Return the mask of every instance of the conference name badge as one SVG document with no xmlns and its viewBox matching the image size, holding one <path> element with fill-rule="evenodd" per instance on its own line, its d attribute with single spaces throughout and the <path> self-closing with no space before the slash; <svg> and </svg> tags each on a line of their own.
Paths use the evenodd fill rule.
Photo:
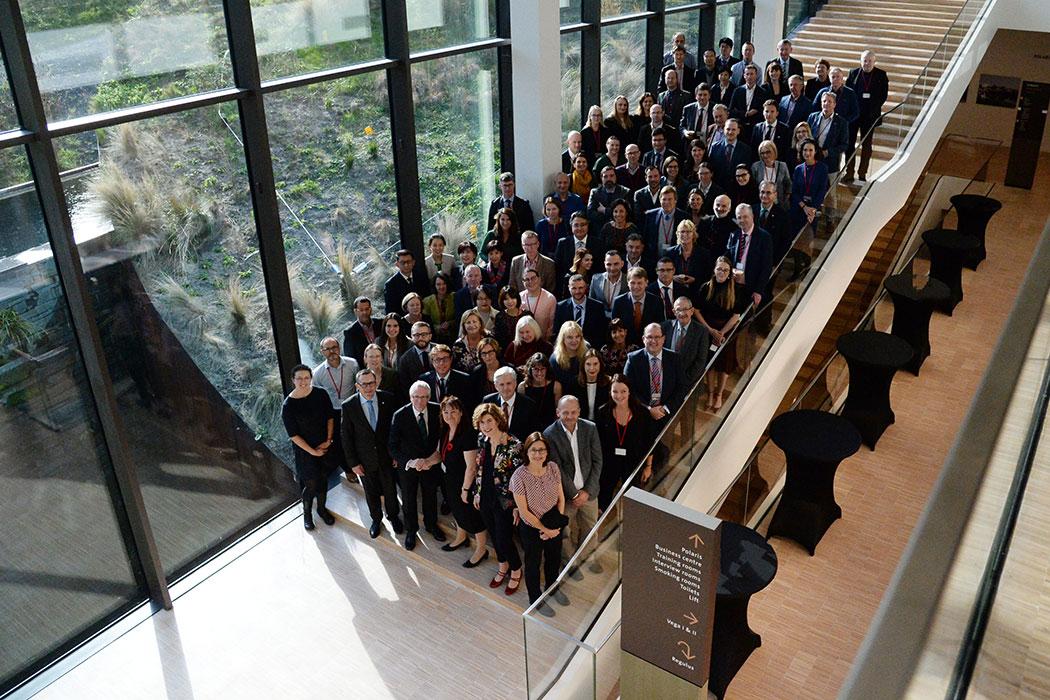
<svg viewBox="0 0 1050 700">
<path fill-rule="evenodd" d="M 627 454 L 626 448 L 618 447 L 613 450 L 615 451 L 614 452 L 615 456 L 626 456 Z"/>
</svg>

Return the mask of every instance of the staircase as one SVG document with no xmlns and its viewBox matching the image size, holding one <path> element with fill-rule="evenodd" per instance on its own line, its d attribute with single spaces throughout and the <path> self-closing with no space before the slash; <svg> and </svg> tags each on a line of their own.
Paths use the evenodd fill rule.
<svg viewBox="0 0 1050 700">
<path fill-rule="evenodd" d="M 948 39 L 946 52 L 937 48 L 966 4 L 966 0 L 830 0 L 808 22 L 800 26 L 791 37 L 794 48 L 793 55 L 803 63 L 807 78 L 812 77 L 814 63 L 822 58 L 847 71 L 860 65 L 860 52 L 870 49 L 876 52 L 878 66 L 888 72 L 890 88 L 884 112 L 908 98 L 900 113 L 887 121 L 876 133 L 873 145 L 873 172 L 896 152 L 898 144 L 922 108 L 925 98 L 936 84 L 965 32 L 960 28 L 953 30 Z M 908 92 L 929 65 L 929 69 L 910 96 Z M 970 2 L 965 14 L 976 13 L 978 3 Z M 969 21 L 961 25 L 968 28 Z"/>
</svg>

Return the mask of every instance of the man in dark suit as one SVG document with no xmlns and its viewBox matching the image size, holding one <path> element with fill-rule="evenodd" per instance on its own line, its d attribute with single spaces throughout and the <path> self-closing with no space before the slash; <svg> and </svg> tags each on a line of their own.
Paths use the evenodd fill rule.
<svg viewBox="0 0 1050 700">
<path fill-rule="evenodd" d="M 520 231 L 533 230 L 535 226 L 534 217 L 529 201 L 516 196 L 515 176 L 509 172 L 503 172 L 499 178 L 499 183 L 501 195 L 493 200 L 490 204 L 486 221 L 490 223 L 494 221 L 496 212 L 502 208 L 509 208 L 514 211 L 518 225 Z"/>
<path fill-rule="evenodd" d="M 673 37 L 671 47 L 664 55 L 662 61 L 665 66 L 675 62 L 675 54 L 678 48 L 682 48 L 683 52 L 683 64 L 694 70 L 698 67 L 696 57 L 685 48 L 687 39 L 685 32 L 676 32 Z M 712 63 L 714 55 L 712 51 Z"/>
<path fill-rule="evenodd" d="M 396 253 L 396 263 L 397 271 L 384 283 L 384 291 L 385 313 L 403 313 L 402 302 L 404 296 L 411 292 L 415 292 L 424 297 L 430 294 L 429 285 L 426 274 L 416 269 L 414 254 L 405 248 Z"/>
<path fill-rule="evenodd" d="M 716 58 L 716 65 L 719 72 L 725 69 L 732 70 L 732 66 L 736 64 L 739 60 L 732 55 L 734 44 L 732 39 L 728 37 L 724 37 L 719 40 L 718 49 L 719 47 L 719 54 Z"/>
<path fill-rule="evenodd" d="M 476 297 L 483 284 L 483 273 L 480 267 L 474 263 L 464 268 L 463 277 L 464 285 L 453 294 L 453 300 L 456 318 L 461 318 L 463 313 L 476 306 Z"/>
<path fill-rule="evenodd" d="M 667 250 L 677 245 L 676 235 L 678 224 L 689 217 L 688 213 L 677 207 L 677 192 L 673 186 L 665 185 L 660 191 L 660 206 L 645 213 L 642 223 L 642 236 L 651 261 L 665 254 Z"/>
<path fill-rule="evenodd" d="M 769 97 L 768 90 L 758 83 L 758 68 L 752 65 L 744 69 L 744 83 L 735 89 L 730 106 L 730 116 L 740 120 L 743 130 L 740 138 L 750 138 L 752 129 L 762 118 L 762 106 Z"/>
<path fill-rule="evenodd" d="M 497 392 L 486 395 L 481 402 L 497 404 L 509 418 L 509 433 L 523 442 L 531 433 L 543 429 L 538 423 L 536 403 L 528 397 L 516 391 L 518 383 L 516 371 L 513 367 L 505 366 L 497 369 L 492 379 Z"/>
<path fill-rule="evenodd" d="M 791 41 L 787 39 L 783 39 L 777 43 L 778 57 L 772 60 L 781 65 L 782 75 L 787 80 L 790 76 L 797 75 L 804 79 L 804 68 L 801 62 L 797 59 L 791 57 L 793 47 Z"/>
<path fill-rule="evenodd" d="M 840 67 L 833 67 L 830 72 L 830 85 L 821 89 L 814 98 L 815 105 L 820 105 L 822 95 L 829 92 L 834 94 L 836 98 L 835 112 L 844 119 L 847 125 L 853 124 L 859 117 L 859 104 L 856 93 L 846 85 L 846 73 Z"/>
<path fill-rule="evenodd" d="M 587 209 L 588 217 L 594 226 L 595 231 L 600 231 L 602 226 L 611 220 L 611 206 L 616 200 L 623 199 L 630 207 L 631 199 L 631 193 L 628 188 L 617 183 L 617 175 L 615 166 L 607 165 L 601 171 L 601 185 L 591 190 Z"/>
<path fill-rule="evenodd" d="M 687 296 L 679 296 L 674 303 L 674 318 L 663 322 L 662 327 L 667 348 L 678 356 L 684 379 L 685 391 L 689 390 L 700 378 L 706 366 L 710 345 L 710 338 L 706 327 L 693 319 L 693 303 Z"/>
<path fill-rule="evenodd" d="M 888 98 L 888 76 L 885 71 L 875 66 L 876 58 L 874 51 L 866 50 L 861 55 L 861 66 L 850 71 L 846 85 L 854 91 L 858 98 L 860 111 L 858 120 L 851 128 L 848 152 L 853 154 L 858 134 L 863 138 L 861 145 L 860 160 L 857 170 L 858 179 L 862 182 L 866 179 L 872 151 L 873 129 L 881 123 L 882 108 Z M 852 179 L 854 159 L 850 157 L 845 176 L 847 181 Z"/>
<path fill-rule="evenodd" d="M 770 99 L 763 104 L 763 121 L 756 125 L 752 131 L 751 142 L 753 163 L 759 159 L 758 147 L 762 142 L 768 140 L 773 142 L 776 146 L 779 160 L 783 160 L 790 145 L 791 136 L 787 125 L 779 121 L 779 109 L 776 100 Z"/>
<path fill-rule="evenodd" d="M 651 209 L 659 207 L 659 201 L 662 176 L 659 167 L 655 165 L 646 165 L 645 170 L 646 186 L 636 191 L 633 197 L 633 219 L 638 223 L 644 223 L 644 215 Z"/>
<path fill-rule="evenodd" d="M 734 267 L 734 276 L 737 282 L 743 284 L 744 292 L 750 296 L 756 309 L 762 304 L 772 269 L 772 241 L 769 233 L 756 226 L 751 205 L 742 203 L 736 207 L 736 218 L 739 228 L 730 236 L 725 253 Z"/>
<path fill-rule="evenodd" d="M 694 94 L 696 101 L 686 105 L 683 110 L 683 115 L 679 127 L 679 131 L 683 143 L 688 144 L 695 138 L 700 138 L 706 142 L 708 127 L 713 124 L 712 105 L 710 101 L 710 86 L 706 83 L 701 83 L 695 87 Z"/>
<path fill-rule="evenodd" d="M 622 321 L 627 329 L 627 344 L 640 344 L 645 326 L 651 323 L 659 323 L 662 319 L 662 305 L 658 297 L 646 291 L 648 284 L 648 275 L 642 267 L 633 267 L 628 272 L 628 292 L 622 294 L 614 300 L 611 317 Z"/>
<path fill-rule="evenodd" d="M 356 392 L 343 402 L 341 432 L 346 463 L 359 478 L 364 490 L 371 521 L 369 532 L 371 538 L 376 538 L 380 533 L 384 505 L 395 534 L 401 534 L 405 529 L 400 518 L 396 484 L 396 466 L 389 452 L 389 431 L 397 400 L 392 394 L 378 389 L 378 381 L 372 369 L 363 369 L 356 374 Z"/>
<path fill-rule="evenodd" d="M 736 166 L 743 164 L 750 167 L 751 161 L 751 148 L 745 143 L 741 142 L 739 138 L 741 126 L 741 122 L 734 118 L 727 120 L 724 128 L 725 142 L 716 144 L 711 148 L 708 161 L 711 166 L 715 181 L 725 190 L 733 180 Z"/>
<path fill-rule="evenodd" d="M 588 297 L 588 286 L 584 276 L 577 274 L 569 278 L 568 286 L 569 298 L 560 301 L 556 307 L 554 322 L 554 328 L 560 328 L 565 322 L 574 321 L 582 325 L 584 337 L 594 348 L 599 348 L 607 342 L 606 338 L 608 323 L 603 304 L 597 300 Z"/>
<path fill-rule="evenodd" d="M 568 174 L 572 172 L 576 156 L 582 154 L 586 155 L 583 150 L 583 137 L 580 131 L 573 130 L 568 133 L 566 141 L 567 149 L 562 152 L 562 172 Z"/>
<path fill-rule="evenodd" d="M 787 126 L 791 135 L 798 123 L 805 121 L 813 110 L 813 103 L 804 95 L 804 82 L 801 77 L 794 75 L 788 79 L 789 94 L 781 98 L 779 105 L 779 117 Z"/>
<path fill-rule="evenodd" d="M 848 125 L 844 119 L 835 112 L 836 97 L 834 92 L 823 92 L 821 96 L 821 110 L 811 114 L 807 120 L 811 128 L 813 136 L 821 150 L 829 171 L 829 175 L 834 176 L 840 168 L 842 156 L 848 146 L 848 138 L 849 134 Z"/>
<path fill-rule="evenodd" d="M 759 184 L 759 192 L 760 208 L 757 214 L 757 228 L 767 231 L 770 235 L 772 243 L 772 263 L 775 268 L 790 249 L 793 243 L 794 235 L 790 232 L 788 212 L 777 202 L 777 191 L 774 183 L 766 181 Z"/>
<path fill-rule="evenodd" d="M 641 163 L 642 151 L 636 143 L 629 143 L 624 150 L 626 161 L 615 168 L 617 184 L 625 186 L 632 194 L 639 189 L 645 186 L 645 169 Z M 627 202 L 630 204 L 632 200 L 629 196 Z"/>
<path fill-rule="evenodd" d="M 415 381 L 410 386 L 409 393 L 410 403 L 396 411 L 392 417 L 388 443 L 391 456 L 397 461 L 406 532 L 404 544 L 406 549 L 411 550 L 416 546 L 418 526 L 417 493 L 422 490 L 422 507 L 425 527 L 438 542 L 447 540 L 438 524 L 437 493 L 442 477 L 440 468 L 436 468 L 440 461 L 435 455 L 441 431 L 439 404 L 430 401 L 430 388 L 424 381 Z"/>
<path fill-rule="evenodd" d="M 730 197 L 725 194 L 719 194 L 714 200 L 712 216 L 706 218 L 707 228 L 701 234 L 701 242 L 712 251 L 713 257 L 717 257 L 725 249 L 731 235 L 737 227 L 732 215 L 732 205 Z"/>
<path fill-rule="evenodd" d="M 419 380 L 427 383 L 431 390 L 430 395 L 436 403 L 440 404 L 443 399 L 449 396 L 456 396 L 462 404 L 464 416 L 471 415 L 476 404 L 475 390 L 470 375 L 462 371 L 453 369 L 453 359 L 451 347 L 444 344 L 434 344 L 429 351 L 430 362 L 433 369 L 420 375 Z"/>
<path fill-rule="evenodd" d="M 701 209 L 701 213 L 706 216 L 714 214 L 714 202 L 716 197 L 725 193 L 724 189 L 714 181 L 714 172 L 709 162 L 704 161 L 699 167 L 699 181 L 696 186 L 704 199 L 704 203 Z"/>
<path fill-rule="evenodd" d="M 713 86 L 718 80 L 719 69 L 717 64 L 715 51 L 711 49 L 706 49 L 703 54 L 703 60 L 696 70 L 695 77 L 697 84 L 706 83 Z"/>
<path fill-rule="evenodd" d="M 673 260 L 668 257 L 661 257 L 656 264 L 656 271 L 657 279 L 648 285 L 647 292 L 656 296 L 661 301 L 661 321 L 665 322 L 674 319 L 674 300 L 681 296 L 685 296 L 688 292 L 688 287 L 674 280 L 676 272 Z"/>
<path fill-rule="evenodd" d="M 624 373 L 632 394 L 645 406 L 647 406 L 654 420 L 661 424 L 677 411 L 683 402 L 686 389 L 685 377 L 680 364 L 680 358 L 673 352 L 664 348 L 665 338 L 662 326 L 658 322 L 646 325 L 643 337 L 644 348 L 633 352 L 628 355 Z"/>
<path fill-rule="evenodd" d="M 563 529 L 562 559 L 568 561 L 596 523 L 598 516 L 597 496 L 602 466 L 602 449 L 596 425 L 588 420 L 580 418 L 580 403 L 576 396 L 568 395 L 560 399 L 557 409 L 557 420 L 542 432 L 549 445 L 549 458 L 559 466 L 565 500 L 565 514 L 569 519 L 568 525 Z M 602 569 L 596 558 L 588 567 L 592 573 L 601 573 Z M 583 576 L 577 571 L 571 571 L 570 575 L 577 580 Z M 582 552 L 578 561 L 586 560 L 587 552 Z M 590 546 L 594 547 L 595 537 Z"/>
<path fill-rule="evenodd" d="M 407 397 L 407 388 L 423 374 L 431 369 L 429 354 L 432 337 L 432 330 L 429 324 L 425 322 L 415 322 L 410 329 L 410 338 L 412 345 L 402 353 L 398 359 L 396 367 L 402 400 Z"/>
<path fill-rule="evenodd" d="M 343 331 L 343 342 L 342 346 L 349 356 L 354 358 L 360 367 L 364 366 L 363 353 L 368 344 L 376 342 L 376 338 L 383 338 L 383 320 L 372 318 L 372 304 L 370 298 L 363 296 L 358 296 L 353 303 L 353 309 L 356 319 Z"/>
<path fill-rule="evenodd" d="M 667 89 L 667 84 L 666 77 L 667 71 L 675 71 L 677 83 L 680 89 L 687 92 L 692 92 L 695 86 L 695 73 L 694 68 L 688 66 L 685 61 L 686 51 L 684 47 L 676 47 L 672 55 L 673 60 L 665 64 L 661 70 L 658 90 L 663 91 Z"/>
<path fill-rule="evenodd" d="M 677 72 L 672 68 L 665 71 L 664 78 L 666 89 L 659 93 L 658 102 L 664 110 L 664 118 L 676 132 L 685 106 L 691 100 L 691 91 L 683 90 L 679 83 Z"/>
<path fill-rule="evenodd" d="M 642 161 L 642 165 L 646 167 L 653 165 L 661 169 L 665 159 L 669 157 L 677 157 L 677 153 L 667 146 L 667 135 L 672 132 L 672 127 L 668 124 L 666 129 L 663 127 L 658 127 L 651 131 L 650 142 L 652 149 L 644 154 Z M 653 105 L 653 108 L 658 108 L 660 105 Z"/>
<path fill-rule="evenodd" d="M 593 254 L 595 260 L 599 259 L 604 255 L 605 247 L 600 234 L 591 231 L 592 227 L 586 216 L 581 212 L 576 212 L 570 222 L 571 237 L 559 239 L 555 249 L 554 260 L 557 277 L 561 280 L 567 274 L 571 266 L 577 249 L 584 248 Z M 554 288 L 547 291 L 555 292 Z M 599 227 L 595 226 L 595 230 Z"/>
</svg>

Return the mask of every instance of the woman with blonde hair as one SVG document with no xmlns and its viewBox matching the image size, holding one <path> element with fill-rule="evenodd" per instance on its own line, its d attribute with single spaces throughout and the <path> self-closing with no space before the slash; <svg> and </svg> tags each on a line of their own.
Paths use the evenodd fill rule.
<svg viewBox="0 0 1050 700">
<path fill-rule="evenodd" d="M 676 272 L 675 281 L 685 285 L 692 291 L 698 286 L 700 280 L 705 278 L 710 267 L 709 252 L 697 244 L 698 236 L 695 224 L 687 219 L 680 222 L 676 230 L 677 244 L 668 250 L 666 254 L 674 263 Z"/>
<path fill-rule="evenodd" d="M 751 169 L 752 178 L 760 186 L 765 181 L 770 181 L 775 185 L 777 196 L 777 202 L 784 207 L 789 203 L 789 198 L 792 185 L 791 180 L 791 173 L 785 163 L 779 159 L 779 153 L 776 144 L 770 140 L 764 140 L 758 146 L 758 152 L 759 160 L 752 164 Z"/>
<path fill-rule="evenodd" d="M 630 114 L 630 104 L 626 96 L 621 94 L 614 98 L 611 114 L 605 119 L 604 123 L 611 133 L 619 138 L 621 143 L 621 150 L 625 151 L 628 144 L 636 143 L 636 129 Z"/>
<path fill-rule="evenodd" d="M 584 358 L 588 349 L 583 333 L 582 327 L 574 321 L 568 321 L 561 326 L 558 332 L 551 357 L 554 377 L 561 385 L 564 393 L 575 394 L 578 376 L 582 368 Z"/>
<path fill-rule="evenodd" d="M 804 161 L 801 151 L 802 146 L 807 140 L 812 139 L 812 129 L 807 121 L 802 121 L 797 124 L 792 133 L 791 147 L 785 155 L 785 162 L 789 170 L 793 171 L 796 166 Z"/>
<path fill-rule="evenodd" d="M 713 275 L 698 292 L 698 305 L 693 309 L 697 320 L 706 327 L 714 345 L 724 345 L 739 320 L 740 314 L 748 304 L 748 295 L 743 292 L 743 287 L 733 280 L 731 260 L 725 256 L 720 256 L 716 262 Z M 730 342 L 715 359 L 708 373 L 708 400 L 706 406 L 708 410 L 720 409 L 729 373 L 736 368 L 735 344 Z"/>
<path fill-rule="evenodd" d="M 481 314 L 475 309 L 471 309 L 463 313 L 459 337 L 452 345 L 452 350 L 455 368 L 470 374 L 481 362 L 479 355 L 479 344 L 482 339 L 491 336 L 484 330 L 484 324 Z"/>
</svg>

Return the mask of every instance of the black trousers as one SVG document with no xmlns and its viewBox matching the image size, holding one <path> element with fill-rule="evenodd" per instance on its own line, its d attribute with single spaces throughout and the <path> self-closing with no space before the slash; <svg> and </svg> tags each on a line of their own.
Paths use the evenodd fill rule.
<svg viewBox="0 0 1050 700">
<path fill-rule="evenodd" d="M 850 144 L 847 153 L 849 160 L 847 170 L 847 175 L 852 175 L 854 170 L 854 151 L 858 138 L 862 139 L 860 147 L 859 162 L 857 173 L 862 179 L 866 177 L 872 155 L 874 131 L 872 129 L 876 121 L 868 117 L 862 117 L 857 121 L 850 125 Z M 863 138 L 866 133 L 868 138 Z"/>
<path fill-rule="evenodd" d="M 486 528 L 490 535 L 499 563 L 509 563 L 510 570 L 516 570 L 522 567 L 522 563 L 517 548 L 513 540 L 513 533 L 514 529 L 512 509 L 503 509 L 496 497 L 489 500 L 484 498 L 481 503 L 481 512 Z"/>
<path fill-rule="evenodd" d="M 519 522 L 519 533 L 524 552 L 524 576 L 530 604 L 534 602 L 541 596 L 543 589 L 541 582 L 541 565 L 543 574 L 543 581 L 549 586 L 555 581 L 558 575 L 561 558 L 562 535 L 546 540 L 541 539 L 539 530 L 529 526 L 522 518 Z"/>
<path fill-rule="evenodd" d="M 437 499 L 437 493 L 442 476 L 439 468 L 434 467 L 423 472 L 413 469 L 398 469 L 398 479 L 401 487 L 402 511 L 407 534 L 417 532 L 419 528 L 418 517 L 417 492 L 422 491 L 422 508 L 425 527 L 429 530 L 435 530 L 438 526 Z"/>
<path fill-rule="evenodd" d="M 370 517 L 374 521 L 380 521 L 383 516 L 383 501 L 385 500 L 386 513 L 388 518 L 392 519 L 398 516 L 400 508 L 397 496 L 397 487 L 395 471 L 390 465 L 372 470 L 366 468 L 363 475 L 360 479 L 364 490 Z"/>
</svg>

